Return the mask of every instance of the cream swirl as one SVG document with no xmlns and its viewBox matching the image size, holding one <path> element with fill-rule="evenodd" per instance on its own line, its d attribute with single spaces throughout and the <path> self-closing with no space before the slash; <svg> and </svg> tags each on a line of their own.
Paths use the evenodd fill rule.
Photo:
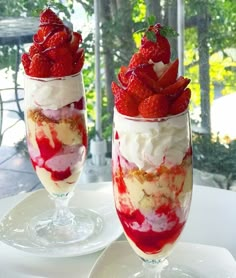
<svg viewBox="0 0 236 278">
<path fill-rule="evenodd" d="M 80 74 L 59 78 L 60 77 L 52 78 L 45 78 L 41 79 L 28 76 L 25 80 L 25 100 L 27 108 L 34 108 L 49 109 L 56 110 L 76 101 L 78 101 L 84 94 L 84 90 L 82 74 Z"/>
<path fill-rule="evenodd" d="M 188 113 L 184 113 L 177 116 L 171 116 L 159 122 L 150 121 L 140 118 L 137 119 L 126 117 L 120 114 L 115 109 L 114 116 L 115 131 L 118 133 L 121 155 L 128 161 L 135 164 L 139 169 L 142 169 L 148 172 L 152 172 L 162 164 L 169 168 L 175 165 L 180 165 L 188 149 L 190 133 L 188 134 L 189 130 L 187 124 Z"/>
</svg>

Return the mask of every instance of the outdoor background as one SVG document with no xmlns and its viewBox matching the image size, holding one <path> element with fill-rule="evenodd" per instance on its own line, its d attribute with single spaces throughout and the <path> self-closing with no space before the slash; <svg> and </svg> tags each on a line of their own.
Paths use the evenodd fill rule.
<svg viewBox="0 0 236 278">
<path fill-rule="evenodd" d="M 167 1 L 149 0 L 98 0 L 100 5 L 99 19 L 100 39 L 100 56 L 101 76 L 100 80 L 101 96 L 98 101 L 95 86 L 95 27 L 94 0 L 71 1 L 19 0 L 0 0 L 0 18 L 15 17 L 38 17 L 40 12 L 49 3 L 54 11 L 58 13 L 65 20 L 72 22 L 74 30 L 82 32 L 83 40 L 86 56 L 83 72 L 87 101 L 89 132 L 90 139 L 98 138 L 107 142 L 108 149 L 106 155 L 109 160 L 110 156 L 112 125 L 113 98 L 110 86 L 111 82 L 116 79 L 116 75 L 121 65 L 127 65 L 132 55 L 136 50 L 140 40 L 140 36 L 134 32 L 144 27 L 148 16 L 155 15 L 158 22 L 178 30 L 181 18 L 184 24 L 179 38 L 175 38 L 171 40 L 173 60 L 180 52 L 183 58 L 183 74 L 191 80 L 192 99 L 190 106 L 193 134 L 194 176 L 194 182 L 234 190 L 236 186 L 236 130 L 235 125 L 236 111 L 235 107 L 236 99 L 236 0 L 187 0 L 183 1 L 171 0 Z M 25 131 L 24 122 L 15 103 L 13 90 L 7 90 L 14 87 L 16 45 L 0 45 L 0 90 L 1 94 L 0 105 L 0 143 L 2 147 L 9 146 L 16 149 L 19 155 L 27 157 L 27 151 L 25 145 Z M 23 99 L 23 70 L 21 64 L 18 75 L 19 98 Z M 28 50 L 29 44 L 21 45 L 20 54 Z M 100 119 L 96 118 L 96 108 L 102 110 Z M 96 124 L 98 120 L 101 125 L 101 135 L 96 128 Z M 183 49 L 178 48 L 179 41 L 183 41 Z M 20 105 L 23 111 L 23 102 L 20 100 Z M 97 103 L 101 103 L 101 107 L 98 107 Z M 90 152 L 88 159 L 93 155 Z"/>
</svg>

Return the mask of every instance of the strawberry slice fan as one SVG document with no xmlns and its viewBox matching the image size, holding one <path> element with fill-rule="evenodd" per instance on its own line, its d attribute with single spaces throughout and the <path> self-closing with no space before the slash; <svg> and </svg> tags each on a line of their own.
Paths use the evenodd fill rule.
<svg viewBox="0 0 236 278">
<path fill-rule="evenodd" d="M 188 107 L 192 91 L 188 87 L 191 80 L 183 76 L 178 76 L 179 60 L 170 61 L 171 53 L 170 45 L 167 36 L 169 32 L 173 33 L 169 27 L 153 24 L 148 27 L 143 36 L 138 50 L 131 58 L 128 66 L 121 66 L 118 76 L 118 82 L 112 82 L 111 87 L 114 97 L 113 137 L 112 142 L 112 176 L 114 199 L 117 213 L 127 239 L 133 250 L 141 260 L 143 265 L 142 269 L 137 272 L 129 268 L 130 277 L 197 277 L 192 271 L 181 266 L 175 266 L 168 263 L 168 257 L 181 234 L 188 218 L 188 213 L 190 208 L 193 182 L 192 172 L 193 168 L 192 161 L 191 128 Z"/>
<path fill-rule="evenodd" d="M 114 95 L 115 107 L 119 113 L 129 116 L 141 116 L 145 118 L 149 118 L 164 117 L 170 115 L 175 115 L 185 111 L 188 107 L 191 95 L 191 90 L 187 87 L 191 80 L 180 75 L 178 78 L 179 59 L 170 62 L 171 52 L 170 45 L 168 40 L 164 35 L 164 34 L 168 35 L 168 32 L 171 32 L 169 27 L 163 27 L 159 24 L 150 26 L 141 40 L 141 45 L 138 52 L 133 55 L 128 66 L 121 66 L 118 76 L 119 83 L 112 82 L 112 91 Z"/>
</svg>

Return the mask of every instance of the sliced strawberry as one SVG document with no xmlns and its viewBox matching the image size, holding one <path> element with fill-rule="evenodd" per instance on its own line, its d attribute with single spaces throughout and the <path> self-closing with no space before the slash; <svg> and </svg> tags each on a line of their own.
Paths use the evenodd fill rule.
<svg viewBox="0 0 236 278">
<path fill-rule="evenodd" d="M 21 58 L 22 63 L 26 74 L 29 75 L 30 64 L 31 62 L 29 55 L 27 53 L 23 53 L 22 57 Z"/>
<path fill-rule="evenodd" d="M 155 94 L 145 99 L 140 103 L 138 108 L 140 115 L 144 117 L 145 118 L 153 118 L 164 117 L 168 115 L 169 109 L 169 102 L 167 97 L 163 95 L 157 94 Z"/>
<path fill-rule="evenodd" d="M 161 91 L 160 92 L 160 93 L 165 95 L 171 98 L 172 99 L 174 99 L 179 96 L 179 95 L 187 86 L 190 82 L 190 79 L 186 78 L 185 78 L 182 76 L 180 76 L 176 81 L 176 82 L 165 88 Z"/>
<path fill-rule="evenodd" d="M 45 49 L 44 48 L 43 42 L 45 41 L 41 41 L 38 35 L 39 34 L 35 34 L 33 37 L 33 41 L 34 45 L 39 51 L 40 52 L 41 52 Z"/>
<path fill-rule="evenodd" d="M 75 53 L 72 53 L 73 61 L 73 62 L 77 62 L 84 54 L 84 49 L 83 48 L 79 48 Z"/>
<path fill-rule="evenodd" d="M 153 68 L 154 65 L 152 64 L 141 64 L 134 69 L 134 72 L 143 83 L 150 89 L 154 92 L 157 93 L 160 91 L 160 88 L 157 81 L 158 81 L 157 75 L 156 74 Z"/>
<path fill-rule="evenodd" d="M 44 54 L 52 60 L 55 61 L 59 61 L 61 57 L 66 56 L 69 54 L 70 54 L 70 52 L 67 46 L 68 45 L 63 45 L 60 47 L 56 47 L 48 48 L 42 52 L 44 53 Z"/>
<path fill-rule="evenodd" d="M 72 35 L 70 43 L 70 48 L 72 52 L 76 52 L 78 50 L 79 46 L 80 45 L 82 41 L 82 37 L 80 33 L 76 32 L 73 32 Z"/>
<path fill-rule="evenodd" d="M 38 53 L 39 54 L 35 54 L 32 59 L 31 62 L 29 70 L 29 75 L 35 77 L 49 77 L 50 75 L 50 69 L 51 65 L 50 61 L 45 55 Z"/>
<path fill-rule="evenodd" d="M 74 102 L 74 108 L 80 110 L 84 110 L 86 106 L 85 100 L 84 97 L 80 97 L 82 98 L 78 101 L 76 102 Z"/>
<path fill-rule="evenodd" d="M 45 48 L 51 48 L 60 46 L 68 42 L 70 38 L 70 37 L 69 33 L 65 30 L 63 30 L 55 33 L 51 36 L 45 41 Z"/>
<path fill-rule="evenodd" d="M 130 69 L 135 67 L 141 64 L 145 64 L 149 62 L 148 61 L 140 52 L 138 52 L 134 54 L 133 55 L 130 60 L 128 67 Z"/>
<path fill-rule="evenodd" d="M 173 101 L 170 107 L 170 111 L 169 111 L 171 115 L 175 115 L 184 112 L 187 108 L 188 107 L 191 96 L 191 90 L 188 88 L 186 88 L 174 102 Z"/>
<path fill-rule="evenodd" d="M 78 73 L 82 70 L 84 63 L 85 59 L 84 50 L 85 49 L 81 48 L 76 52 L 75 56 L 73 56 L 73 61 L 72 74 Z"/>
<path fill-rule="evenodd" d="M 132 96 L 139 102 L 140 102 L 144 99 L 154 94 L 154 92 L 147 87 L 138 77 L 137 75 L 133 74 L 132 75 L 129 80 L 129 85 L 128 83 L 127 89 L 128 93 Z"/>
<path fill-rule="evenodd" d="M 44 41 L 46 37 L 50 35 L 54 32 L 55 28 L 55 26 L 50 24 L 48 25 L 44 25 L 40 27 L 37 33 L 38 35 L 38 37 L 40 41 Z"/>
<path fill-rule="evenodd" d="M 29 55 L 31 59 L 32 59 L 35 54 L 40 53 L 39 49 L 33 44 L 32 44 L 29 49 Z"/>
<path fill-rule="evenodd" d="M 127 74 L 128 68 L 129 67 L 123 66 L 122 65 L 118 74 L 118 79 L 122 86 L 123 85 L 125 88 L 128 85 L 129 79 Z"/>
<path fill-rule="evenodd" d="M 40 24 L 57 24 L 62 25 L 63 23 L 61 19 L 49 8 L 47 8 L 41 12 L 40 17 Z"/>
<path fill-rule="evenodd" d="M 136 102 L 127 92 L 127 91 L 119 86 L 114 82 L 112 82 L 112 86 L 111 84 L 113 95 L 114 93 L 114 100 L 117 111 L 122 114 L 128 116 L 137 116 L 139 112 L 138 111 L 138 106 Z"/>
<path fill-rule="evenodd" d="M 179 61 L 177 58 L 175 61 L 170 64 L 160 77 L 158 81 L 158 85 L 163 88 L 164 88 L 172 84 L 176 81 L 178 72 Z"/>
<path fill-rule="evenodd" d="M 113 81 L 111 84 L 111 89 L 114 96 L 117 94 L 121 92 L 121 88 L 117 83 Z"/>
<path fill-rule="evenodd" d="M 51 76 L 54 77 L 60 77 L 67 76 L 71 75 L 72 71 L 72 64 L 69 64 L 65 65 L 64 63 L 60 62 L 56 62 L 52 65 L 51 70 Z"/>
</svg>

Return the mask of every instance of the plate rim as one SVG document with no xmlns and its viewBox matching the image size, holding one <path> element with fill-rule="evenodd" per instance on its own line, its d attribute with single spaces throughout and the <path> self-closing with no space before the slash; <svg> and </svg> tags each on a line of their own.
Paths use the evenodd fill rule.
<svg viewBox="0 0 236 278">
<path fill-rule="evenodd" d="M 112 201 L 108 203 L 105 203 L 107 208 L 111 213 L 114 220 L 109 223 L 104 222 L 104 227 L 105 225 L 114 226 L 117 222 L 117 227 L 114 229 L 112 229 L 113 233 L 105 236 L 102 233 L 101 238 L 103 235 L 103 243 L 99 244 L 99 246 L 92 247 L 88 250 L 82 252 L 72 252 L 63 254 L 55 254 L 55 252 L 48 252 L 49 250 L 48 248 L 42 251 L 39 250 L 39 247 L 23 248 L 28 246 L 21 247 L 16 245 L 7 239 L 0 238 L 0 242 L 14 250 L 16 250 L 33 255 L 41 257 L 50 258 L 58 258 L 75 257 L 87 255 L 100 251 L 104 249 L 117 239 L 123 234 L 123 230 L 120 223 L 117 215 L 113 206 L 114 200 L 112 194 L 112 187 L 110 191 L 107 185 L 111 183 L 105 183 L 105 187 L 101 190 L 97 189 L 86 188 L 76 188 L 74 193 L 73 200 L 71 207 L 75 209 L 75 200 L 78 200 L 80 191 L 85 195 L 93 193 L 94 195 L 98 194 L 98 196 L 102 197 L 106 196 L 105 201 L 110 195 Z M 0 220 L 0 224 L 4 225 L 8 220 L 7 219 L 16 209 L 25 205 L 25 203 L 32 201 L 34 198 L 41 197 L 41 198 L 46 196 L 48 199 L 44 199 L 47 204 L 49 203 L 47 192 L 44 188 L 37 190 L 32 192 L 28 194 L 22 199 L 14 205 L 5 213 L 3 215 Z M 96 212 L 96 207 L 91 209 Z M 84 206 L 78 206 L 78 208 L 84 208 Z M 101 214 L 102 219 L 105 214 Z M 98 239 L 102 240 L 99 236 Z M 99 207 L 97 205 L 97 210 Z M 91 207 L 86 207 L 89 209 Z M 0 235 L 1 237 L 1 230 Z M 73 244 L 76 245 L 76 243 Z"/>
<path fill-rule="evenodd" d="M 127 250 L 129 249 L 134 255 L 135 257 L 135 254 L 128 242 L 127 240 L 117 240 L 113 242 L 103 250 L 103 251 L 98 257 L 94 263 L 89 273 L 89 274 L 88 278 L 95 278 L 93 277 L 100 278 L 104 277 L 102 276 L 100 277 L 98 272 L 97 272 L 104 264 L 104 260 L 106 259 L 107 253 L 113 252 L 112 251 L 112 249 L 117 248 L 118 245 L 120 249 L 121 248 L 129 248 L 124 250 L 128 251 Z M 183 248 L 187 246 L 194 248 L 198 248 L 202 247 L 214 249 L 222 250 L 222 252 L 226 252 L 227 256 L 232 260 L 233 267 L 234 267 L 236 271 L 236 260 L 227 248 L 219 246 L 190 242 L 184 241 L 180 241 L 175 244 L 181 246 L 181 248 Z M 236 278 L 236 273 L 235 276 L 231 277 L 232 278 Z M 138 256 L 136 256 L 137 260 L 138 262 Z M 174 251 L 171 255 L 173 256 Z"/>
</svg>

